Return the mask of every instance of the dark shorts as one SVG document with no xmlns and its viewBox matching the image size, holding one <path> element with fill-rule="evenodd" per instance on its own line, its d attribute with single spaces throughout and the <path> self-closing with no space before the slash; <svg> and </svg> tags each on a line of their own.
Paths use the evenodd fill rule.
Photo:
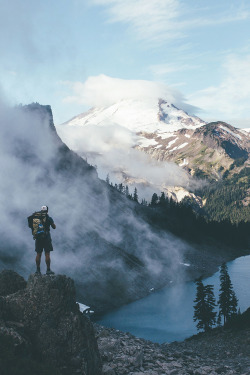
<svg viewBox="0 0 250 375">
<path fill-rule="evenodd" d="M 42 253 L 43 249 L 45 252 L 45 253 L 53 251 L 53 249 L 52 242 L 50 237 L 45 237 L 47 238 L 40 239 L 36 239 L 35 244 L 35 251 L 38 253 Z"/>
</svg>

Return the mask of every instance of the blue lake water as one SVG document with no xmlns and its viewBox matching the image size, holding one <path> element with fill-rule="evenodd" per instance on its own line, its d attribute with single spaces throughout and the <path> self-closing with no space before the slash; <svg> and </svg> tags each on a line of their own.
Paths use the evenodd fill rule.
<svg viewBox="0 0 250 375">
<path fill-rule="evenodd" d="M 159 291 L 153 292 L 147 297 L 122 307 L 112 312 L 106 314 L 98 321 L 101 325 L 118 329 L 125 332 L 129 332 L 138 337 L 144 338 L 159 343 L 176 341 L 180 341 L 192 335 L 197 333 L 196 325 L 193 321 L 193 306 L 196 293 L 196 286 L 194 282 L 189 282 L 163 288 Z M 245 311 L 250 305 L 250 256 L 245 256 L 228 263 L 228 269 L 235 292 L 238 299 L 241 312 Z M 204 284 L 213 284 L 216 300 L 218 300 L 219 288 L 220 286 L 219 271 L 212 276 L 204 280 Z"/>
</svg>

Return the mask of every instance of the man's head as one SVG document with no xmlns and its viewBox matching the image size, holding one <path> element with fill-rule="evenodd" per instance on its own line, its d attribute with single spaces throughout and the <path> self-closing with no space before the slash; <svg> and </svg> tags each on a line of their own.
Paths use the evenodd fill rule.
<svg viewBox="0 0 250 375">
<path fill-rule="evenodd" d="M 48 212 L 48 206 L 45 206 L 45 205 L 41 207 L 41 211 L 46 212 Z"/>
</svg>

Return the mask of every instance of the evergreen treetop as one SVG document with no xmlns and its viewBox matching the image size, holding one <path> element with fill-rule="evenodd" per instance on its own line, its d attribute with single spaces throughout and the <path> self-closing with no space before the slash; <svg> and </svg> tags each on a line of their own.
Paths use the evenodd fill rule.
<svg viewBox="0 0 250 375">
<path fill-rule="evenodd" d="M 228 269 L 226 263 L 223 263 L 220 269 L 220 290 L 218 305 L 219 303 L 219 310 L 221 314 L 224 318 L 224 325 L 233 315 L 237 314 L 237 311 L 238 301 L 235 294 L 228 271 Z"/>
<path fill-rule="evenodd" d="M 194 308 L 194 315 L 193 320 L 198 322 L 197 325 L 197 329 L 207 331 L 211 329 L 214 324 L 215 326 L 216 318 L 216 313 L 214 310 L 215 306 L 216 306 L 214 294 L 212 285 L 205 286 L 200 278 L 196 283 L 197 287 L 195 303 Z"/>
</svg>

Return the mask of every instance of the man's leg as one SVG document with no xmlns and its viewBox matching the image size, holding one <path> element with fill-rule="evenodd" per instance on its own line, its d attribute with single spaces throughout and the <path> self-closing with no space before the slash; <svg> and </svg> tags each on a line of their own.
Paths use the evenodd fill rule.
<svg viewBox="0 0 250 375">
<path fill-rule="evenodd" d="M 50 266 L 51 261 L 50 256 L 50 252 L 54 250 L 53 249 L 51 238 L 52 237 L 48 236 L 45 241 L 45 249 L 44 247 L 45 253 L 45 260 L 47 267 L 47 269 L 46 274 L 51 275 L 55 274 L 51 271 Z"/>
<path fill-rule="evenodd" d="M 47 269 L 46 274 L 49 275 L 54 275 L 54 273 L 55 272 L 51 271 L 50 266 L 50 261 L 51 263 L 50 256 L 50 252 L 46 252 L 45 255 L 45 259 L 47 267 Z"/>
<path fill-rule="evenodd" d="M 41 261 L 42 251 L 40 254 L 38 251 L 36 257 L 36 261 L 37 271 L 35 272 L 40 273 L 40 265 Z"/>
<path fill-rule="evenodd" d="M 47 268 L 47 271 L 50 271 L 50 265 L 51 261 L 50 256 L 50 252 L 45 252 L 45 260 Z"/>
</svg>

